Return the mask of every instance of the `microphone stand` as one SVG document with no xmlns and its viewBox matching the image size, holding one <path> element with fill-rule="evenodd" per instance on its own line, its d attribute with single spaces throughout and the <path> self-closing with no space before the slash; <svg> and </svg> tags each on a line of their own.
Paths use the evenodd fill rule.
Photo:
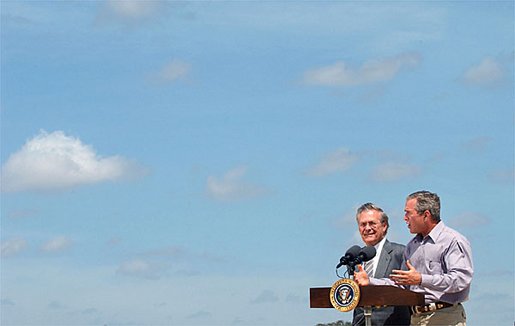
<svg viewBox="0 0 515 326">
<path fill-rule="evenodd" d="M 364 306 L 363 308 L 365 320 L 365 326 L 372 326 L 372 318 L 371 320 L 372 314 L 372 307 L 370 306 Z M 353 281 L 354 279 L 354 272 L 356 263 L 352 262 L 347 265 L 347 271 L 349 276 Z"/>
<path fill-rule="evenodd" d="M 354 276 L 355 264 L 353 262 L 349 262 L 349 264 L 347 264 L 347 273 L 350 279 L 354 280 Z"/>
</svg>

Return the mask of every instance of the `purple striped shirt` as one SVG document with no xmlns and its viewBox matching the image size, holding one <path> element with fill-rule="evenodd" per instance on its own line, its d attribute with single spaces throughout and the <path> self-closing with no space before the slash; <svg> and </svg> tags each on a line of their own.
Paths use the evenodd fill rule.
<svg viewBox="0 0 515 326">
<path fill-rule="evenodd" d="M 408 286 L 406 288 L 412 291 L 424 294 L 426 303 L 430 303 L 440 301 L 451 303 L 458 303 L 466 301 L 468 299 L 473 273 L 472 251 L 469 241 L 462 235 L 456 231 L 446 226 L 441 220 L 424 239 L 420 234 L 416 236 L 406 245 L 405 257 L 422 276 L 421 284 Z M 370 278 L 370 285 L 395 285 L 390 279 L 378 279 Z"/>
</svg>

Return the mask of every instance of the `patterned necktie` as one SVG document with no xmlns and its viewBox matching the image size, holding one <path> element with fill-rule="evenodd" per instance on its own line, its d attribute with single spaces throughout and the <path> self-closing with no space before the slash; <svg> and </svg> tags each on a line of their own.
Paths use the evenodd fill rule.
<svg viewBox="0 0 515 326">
<path fill-rule="evenodd" d="M 373 260 L 370 260 L 364 263 L 364 269 L 369 277 L 373 277 Z"/>
</svg>

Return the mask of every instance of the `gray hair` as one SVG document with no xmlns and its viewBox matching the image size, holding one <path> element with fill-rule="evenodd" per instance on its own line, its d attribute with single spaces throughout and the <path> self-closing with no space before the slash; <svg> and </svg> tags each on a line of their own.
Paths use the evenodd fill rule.
<svg viewBox="0 0 515 326">
<path fill-rule="evenodd" d="M 432 193 L 428 191 L 418 191 L 409 195 L 406 200 L 414 199 L 418 200 L 417 201 L 415 208 L 418 214 L 422 214 L 424 211 L 428 210 L 430 213 L 434 222 L 438 222 L 441 220 L 440 213 L 440 198 L 436 193 Z"/>
<path fill-rule="evenodd" d="M 362 212 L 372 210 L 377 211 L 381 213 L 381 223 L 382 223 L 386 224 L 388 230 L 389 224 L 388 219 L 389 219 L 387 214 L 378 206 L 374 204 L 369 202 L 362 205 L 357 209 L 356 218 L 357 223 L 358 221 L 359 216 Z"/>
</svg>

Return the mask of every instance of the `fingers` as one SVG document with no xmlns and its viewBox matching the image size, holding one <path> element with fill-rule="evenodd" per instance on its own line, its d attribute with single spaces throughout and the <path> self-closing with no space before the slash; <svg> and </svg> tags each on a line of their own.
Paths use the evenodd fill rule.
<svg viewBox="0 0 515 326">
<path fill-rule="evenodd" d="M 406 279 L 406 276 L 402 274 L 397 274 L 393 273 L 389 275 L 389 278 L 397 284 L 399 285 L 404 283 Z"/>
<path fill-rule="evenodd" d="M 358 271 L 354 272 L 354 278 L 359 278 L 358 272 L 359 273 L 363 273 L 364 271 L 363 266 L 360 264 L 357 265 Z"/>
<path fill-rule="evenodd" d="M 411 264 L 409 260 L 406 261 L 406 266 L 407 266 L 409 270 L 414 270 L 415 269 Z"/>
<path fill-rule="evenodd" d="M 389 278 L 395 282 L 397 282 L 399 279 L 399 275 L 395 274 L 391 274 L 390 273 Z"/>
<path fill-rule="evenodd" d="M 390 279 L 397 283 L 404 279 L 406 276 L 406 271 L 398 270 L 392 270 L 392 272 L 389 276 Z"/>
</svg>

